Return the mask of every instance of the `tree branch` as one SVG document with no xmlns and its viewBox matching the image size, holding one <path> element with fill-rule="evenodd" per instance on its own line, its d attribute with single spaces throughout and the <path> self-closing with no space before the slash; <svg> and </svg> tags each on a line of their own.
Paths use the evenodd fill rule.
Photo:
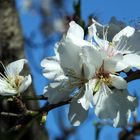
<svg viewBox="0 0 140 140">
<path fill-rule="evenodd" d="M 0 112 L 0 116 L 7 116 L 18 117 L 22 117 L 24 115 L 22 114 L 18 114 L 7 112 Z"/>
<path fill-rule="evenodd" d="M 134 139 L 135 134 L 136 135 L 140 135 L 140 123 L 135 123 L 132 127 L 132 129 L 130 130 L 125 129 L 120 132 L 119 136 L 119 140 L 130 140 Z"/>
<path fill-rule="evenodd" d="M 69 99 L 65 101 L 60 102 L 55 104 L 50 104 L 46 103 L 40 110 L 39 112 L 43 113 L 41 112 L 47 112 L 47 113 L 51 110 L 61 106 L 69 104 L 71 102 L 72 98 Z"/>
<path fill-rule="evenodd" d="M 128 76 L 124 79 L 128 82 L 133 81 L 133 80 L 140 79 L 140 70 L 138 70 L 134 72 L 133 71 L 126 73 L 127 75 Z"/>
</svg>

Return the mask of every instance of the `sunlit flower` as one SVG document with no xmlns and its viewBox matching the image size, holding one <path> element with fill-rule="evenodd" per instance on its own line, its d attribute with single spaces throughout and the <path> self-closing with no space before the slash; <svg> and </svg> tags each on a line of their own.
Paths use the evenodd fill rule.
<svg viewBox="0 0 140 140">
<path fill-rule="evenodd" d="M 138 101 L 135 97 L 128 95 L 128 91 L 126 90 L 121 90 L 115 89 L 111 91 L 107 88 L 106 87 L 106 91 L 102 92 L 102 94 L 95 94 L 94 98 L 93 98 L 95 106 L 95 113 L 99 118 L 104 119 L 109 119 L 109 118 L 113 120 L 113 126 L 116 127 L 120 127 L 127 126 L 128 122 L 130 118 L 132 110 L 133 111 L 135 111 L 135 109 L 138 105 Z"/>
<path fill-rule="evenodd" d="M 44 67 L 43 75 L 54 82 L 45 87 L 45 96 L 47 96 L 50 103 L 57 103 L 61 101 L 65 100 L 72 96 L 73 98 L 70 105 L 69 114 L 69 119 L 74 126 L 78 126 L 85 120 L 88 115 L 88 110 L 90 106 L 95 105 L 95 114 L 101 118 L 107 119 L 110 118 L 114 121 L 113 126 L 121 126 L 125 124 L 115 122 L 115 120 L 119 121 L 118 114 L 122 116 L 122 112 L 120 106 L 126 106 L 124 109 L 124 115 L 127 115 L 128 111 L 134 110 L 136 106 L 135 104 L 133 109 L 130 108 L 131 101 L 127 100 L 127 94 L 123 95 L 122 90 L 127 90 L 127 84 L 125 80 L 116 73 L 120 70 L 119 60 L 123 58 L 119 54 L 111 57 L 107 57 L 101 50 L 96 48 L 95 44 L 87 41 L 83 39 L 84 35 L 83 29 L 77 24 L 75 22 L 71 22 L 70 27 L 66 36 L 61 42 L 57 43 L 56 56 L 51 57 L 44 59 L 41 63 L 42 67 Z M 106 109 L 105 101 L 109 103 L 107 104 L 110 106 L 114 103 L 111 110 L 107 112 L 103 107 L 104 105 Z M 115 104 L 114 99 L 116 95 L 115 88 L 118 93 L 118 99 L 122 98 L 121 100 L 125 100 L 125 102 L 118 100 L 117 99 Z M 100 114 L 106 114 L 106 116 L 104 117 Z M 122 119 L 127 119 L 126 117 Z"/>
<path fill-rule="evenodd" d="M 107 32 L 109 27 L 106 26 L 106 27 L 97 22 L 98 21 L 93 20 L 93 24 L 89 27 L 89 41 L 92 43 L 96 44 L 95 46 L 105 53 L 106 57 L 111 58 L 118 55 L 118 57 L 121 59 L 118 61 L 118 65 L 120 65 L 120 71 L 124 69 L 129 67 L 130 68 L 134 67 L 139 68 L 140 68 L 140 56 L 136 54 L 135 49 L 132 44 L 132 46 L 130 46 L 129 47 L 128 42 L 130 39 L 134 34 L 135 33 L 135 29 L 132 27 L 128 26 L 123 29 L 118 33 L 114 36 L 111 42 L 109 42 L 107 38 L 108 34 Z M 98 34 L 96 26 L 101 26 L 103 31 L 103 37 L 102 39 L 98 37 Z"/>
<path fill-rule="evenodd" d="M 15 61 L 9 64 L 5 67 L 3 66 L 5 70 L 4 74 L 0 73 L 0 95 L 5 96 L 12 96 L 20 93 L 25 91 L 30 85 L 32 80 L 31 81 L 31 76 L 29 75 L 24 77 L 24 76 L 19 75 L 19 74 L 22 70 L 25 63 L 27 63 L 27 60 L 25 59 L 21 59 L 16 61 Z M 3 65 L 2 62 L 1 64 Z"/>
</svg>

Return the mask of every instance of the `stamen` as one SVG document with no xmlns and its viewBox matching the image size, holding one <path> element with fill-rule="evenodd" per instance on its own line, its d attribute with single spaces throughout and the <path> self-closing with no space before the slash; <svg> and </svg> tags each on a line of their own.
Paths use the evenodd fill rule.
<svg viewBox="0 0 140 140">
<path fill-rule="evenodd" d="M 13 78 L 11 78 L 9 75 L 10 72 L 8 71 L 8 69 L 7 70 L 3 63 L 2 62 L 1 60 L 0 63 L 5 71 L 4 71 L 4 74 L 3 74 L 0 72 L 0 78 L 2 81 L 5 82 L 5 84 L 7 84 L 8 85 L 9 84 L 9 86 L 15 88 L 19 86 L 19 83 L 20 81 L 17 80 L 21 80 L 17 78 L 17 79 L 13 79 Z M 6 74 L 4 75 L 4 74 Z M 14 80 L 14 81 L 13 80 Z M 18 81 L 18 82 L 17 81 Z M 17 82 L 17 83 L 16 83 Z M 18 83 L 18 84 L 17 84 Z"/>
</svg>

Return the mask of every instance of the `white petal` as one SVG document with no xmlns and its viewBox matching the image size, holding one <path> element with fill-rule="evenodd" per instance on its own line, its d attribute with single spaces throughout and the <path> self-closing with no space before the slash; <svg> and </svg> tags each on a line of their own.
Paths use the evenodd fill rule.
<svg viewBox="0 0 140 140">
<path fill-rule="evenodd" d="M 19 74 L 22 70 L 25 63 L 27 63 L 27 60 L 25 59 L 21 59 L 16 61 L 15 61 L 11 63 L 6 66 L 6 74 L 7 72 L 8 76 L 12 76 L 13 77 Z"/>
<path fill-rule="evenodd" d="M 83 97 L 78 100 L 79 104 L 80 102 L 82 106 L 85 110 L 88 110 L 91 104 L 93 97 L 93 88 L 95 85 L 95 81 L 91 81 L 93 80 L 89 81 L 89 82 L 85 84 L 85 89 Z"/>
<path fill-rule="evenodd" d="M 89 70 L 92 75 L 94 75 L 94 70 L 93 71 L 92 68 L 93 66 L 93 69 L 96 69 L 96 70 L 100 68 L 103 62 L 102 56 L 101 56 L 100 52 L 99 52 L 92 47 L 89 47 L 87 46 L 82 48 L 82 53 L 83 57 L 85 57 L 87 63 L 88 63 L 90 69 L 91 66 L 91 70 Z"/>
<path fill-rule="evenodd" d="M 130 67 L 135 67 L 139 69 L 140 69 L 140 55 L 133 54 L 129 54 L 124 56 L 124 60 L 123 61 L 128 64 L 129 64 Z"/>
<path fill-rule="evenodd" d="M 108 41 L 104 39 L 100 39 L 97 35 L 97 31 L 96 26 L 97 25 L 93 24 L 88 28 L 89 34 L 89 39 L 90 41 L 92 36 L 93 36 L 95 41 L 99 46 L 101 49 L 107 48 L 109 44 L 109 42 Z"/>
<path fill-rule="evenodd" d="M 10 84 L 11 83 L 9 83 L 5 80 L 1 78 L 3 77 L 0 77 L 0 95 L 5 96 L 12 96 L 16 94 L 17 94 L 17 90 L 13 88 Z"/>
<path fill-rule="evenodd" d="M 43 71 L 43 75 L 47 78 L 52 80 L 53 79 L 57 78 L 58 76 L 63 75 L 63 71 L 60 65 L 60 62 L 55 58 L 57 57 L 49 57 L 47 58 L 42 60 L 41 62 L 41 66 L 44 67 Z"/>
<path fill-rule="evenodd" d="M 1 87 L 0 90 L 0 95 L 5 96 L 12 96 L 17 94 L 17 91 L 15 89 L 7 87 Z"/>
<path fill-rule="evenodd" d="M 89 79 L 93 78 L 93 77 L 95 74 L 95 70 L 98 69 L 99 66 L 100 68 L 102 61 L 99 61 L 103 59 L 100 59 L 100 55 L 99 57 L 93 50 L 92 52 L 92 48 L 94 50 L 93 48 L 89 47 L 85 47 L 83 48 L 82 49 L 82 53 L 80 54 L 81 60 L 83 64 L 82 63 L 82 68 L 83 72 L 82 70 L 82 75 L 84 78 L 89 80 Z M 93 57 L 97 57 L 95 58 L 99 60 L 98 63 L 96 60 L 95 62 Z"/>
<path fill-rule="evenodd" d="M 122 77 L 110 74 L 110 76 L 111 80 L 110 78 L 112 85 L 113 86 L 118 89 L 126 89 L 127 87 L 127 83 Z"/>
<path fill-rule="evenodd" d="M 140 41 L 140 31 L 136 31 L 130 39 L 128 40 L 126 45 L 130 48 L 128 49 L 134 52 L 139 54 L 140 52 L 140 46 L 139 48 Z"/>
<path fill-rule="evenodd" d="M 95 106 L 94 111 L 95 109 L 95 113 L 99 118 L 103 119 L 107 119 L 109 118 L 113 119 L 116 116 L 117 112 L 117 106 L 118 106 L 116 102 L 113 101 L 116 100 L 116 95 L 112 93 L 110 89 L 107 86 L 103 85 L 102 85 L 100 89 L 94 96 L 93 101 Z"/>
<path fill-rule="evenodd" d="M 114 122 L 113 126 L 116 127 L 123 127 L 127 125 L 130 118 L 131 112 L 132 111 L 134 111 L 138 105 L 138 99 L 136 97 L 130 96 L 128 94 L 127 88 L 126 90 L 114 90 L 114 93 L 112 93 L 118 95 L 116 96 L 116 100 L 114 101 L 118 102 L 118 106 L 119 104 L 118 109 L 117 115 L 114 119 L 113 122 Z"/>
<path fill-rule="evenodd" d="M 24 78 L 18 90 L 20 93 L 25 91 L 31 84 L 32 80 L 31 75 L 29 75 L 25 77 Z"/>
<path fill-rule="evenodd" d="M 117 42 L 120 41 L 123 36 L 127 37 L 128 38 L 132 36 L 134 34 L 135 30 L 133 27 L 128 26 L 126 27 L 117 34 L 114 36 L 113 41 L 113 42 Z"/>
<path fill-rule="evenodd" d="M 69 110 L 68 117 L 70 121 L 73 126 L 78 126 L 85 121 L 88 116 L 88 110 L 85 110 L 81 105 L 81 104 L 77 102 L 77 100 L 75 100 L 75 101 L 71 102 Z"/>
<path fill-rule="evenodd" d="M 69 98 L 69 97 L 71 93 L 74 89 L 74 88 L 69 87 L 68 81 L 66 80 L 62 80 L 64 81 L 60 81 L 52 83 L 51 83 L 47 86 L 45 87 L 44 92 L 44 96 L 47 97 L 48 97 L 48 101 L 53 104 L 57 103 L 61 101 L 63 101 Z"/>
<path fill-rule="evenodd" d="M 117 66 L 117 61 L 114 61 L 114 60 L 110 58 L 106 58 L 105 60 L 104 58 L 104 66 L 103 64 L 105 72 L 111 73 L 115 72 L 116 64 Z"/>
<path fill-rule="evenodd" d="M 129 67 L 130 66 L 124 59 L 122 55 L 123 54 L 118 54 L 114 56 L 109 58 L 104 59 L 104 69 L 105 71 L 110 73 L 114 72 L 118 72 L 123 70 Z"/>
<path fill-rule="evenodd" d="M 123 127 L 128 125 L 128 122 L 130 118 L 131 112 L 130 110 L 126 110 L 123 112 L 118 111 L 116 118 L 114 118 L 113 122 L 113 126 L 116 127 Z"/>
<path fill-rule="evenodd" d="M 84 29 L 83 31 L 82 27 L 75 23 L 75 21 L 71 21 L 69 25 L 70 25 L 70 26 L 67 33 L 67 37 L 69 38 L 73 38 L 73 37 L 81 39 L 85 38 L 84 37 Z"/>
<path fill-rule="evenodd" d="M 124 71 L 129 68 L 130 70 L 130 66 L 126 61 L 125 62 L 123 58 L 122 60 L 121 60 L 117 62 L 115 67 L 114 68 L 115 73 L 116 72 L 120 72 L 120 71 L 124 70 Z"/>
<path fill-rule="evenodd" d="M 82 66 L 82 62 L 80 62 L 80 57 L 79 55 L 81 51 L 81 47 L 80 47 L 75 44 L 72 44 L 74 43 L 70 40 L 68 39 L 63 42 L 61 42 L 59 47 L 58 50 L 60 57 L 60 59 L 61 65 L 66 74 L 68 74 L 66 73 L 70 70 L 75 71 L 73 72 L 77 75 L 80 75 Z"/>
</svg>

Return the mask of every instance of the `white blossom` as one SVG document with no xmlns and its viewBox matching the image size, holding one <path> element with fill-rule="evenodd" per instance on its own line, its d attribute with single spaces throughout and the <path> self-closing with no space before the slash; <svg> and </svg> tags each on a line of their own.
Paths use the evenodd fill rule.
<svg viewBox="0 0 140 140">
<path fill-rule="evenodd" d="M 4 74 L 0 73 L 0 95 L 5 96 L 11 96 L 19 94 L 22 92 L 23 92 L 30 86 L 32 79 L 31 81 L 31 76 L 29 75 L 24 77 L 24 76 L 19 75 L 22 70 L 25 63 L 27 63 L 27 60 L 25 59 L 22 59 L 15 61 L 9 64 L 5 67 L 4 66 L 1 62 L 1 64 L 2 64 L 5 70 Z"/>
<path fill-rule="evenodd" d="M 122 92 L 127 89 L 127 84 L 125 80 L 116 73 L 121 69 L 123 70 L 120 63 L 120 60 L 123 59 L 123 55 L 119 53 L 111 57 L 107 57 L 107 56 L 102 50 L 97 48 L 93 42 L 89 42 L 83 39 L 84 37 L 84 31 L 79 25 L 72 21 L 70 25 L 69 29 L 65 38 L 57 44 L 56 52 L 56 56 L 51 57 L 44 59 L 41 63 L 42 67 L 44 67 L 43 75 L 49 79 L 54 80 L 49 85 L 45 87 L 45 96 L 47 96 L 50 103 L 57 103 L 61 101 L 65 100 L 72 96 L 73 98 L 71 102 L 68 117 L 69 115 L 69 119 L 74 126 L 78 126 L 85 120 L 88 115 L 88 111 L 89 107 L 94 105 L 94 110 L 97 116 L 101 118 L 106 119 L 110 118 L 114 121 L 113 125 L 116 127 L 126 125 L 120 121 L 121 117 L 127 122 L 128 117 L 126 117 L 129 111 L 131 112 L 136 108 L 136 103 L 133 108 L 129 107 L 134 103 L 127 99 L 127 94 Z M 109 105 L 111 109 L 106 112 Z M 125 106 L 123 111 L 121 106 Z M 116 96 L 118 96 L 115 101 L 114 101 Z M 132 98 L 136 98 L 129 96 Z M 122 116 L 122 112 L 124 113 Z M 108 104 L 105 103 L 108 102 Z"/>
<path fill-rule="evenodd" d="M 133 35 L 134 37 L 135 29 L 132 27 L 128 26 L 123 29 L 113 37 L 112 41 L 110 43 L 107 39 L 107 31 L 109 27 L 106 27 L 102 25 L 94 20 L 92 21 L 94 22 L 89 28 L 89 38 L 90 42 L 97 44 L 95 46 L 105 53 L 106 57 L 111 58 L 118 55 L 119 58 L 120 56 L 120 60 L 119 60 L 117 65 L 119 65 L 118 70 L 116 71 L 120 71 L 129 68 L 135 67 L 139 69 L 140 67 L 140 56 L 134 51 L 137 51 L 137 48 L 135 48 L 135 43 L 133 46 L 130 42 L 130 38 L 131 39 Z M 102 26 L 103 32 L 103 37 L 102 39 L 98 37 L 98 35 L 96 25 L 101 26 Z M 131 45 L 131 46 L 129 45 L 130 43 Z"/>
</svg>

